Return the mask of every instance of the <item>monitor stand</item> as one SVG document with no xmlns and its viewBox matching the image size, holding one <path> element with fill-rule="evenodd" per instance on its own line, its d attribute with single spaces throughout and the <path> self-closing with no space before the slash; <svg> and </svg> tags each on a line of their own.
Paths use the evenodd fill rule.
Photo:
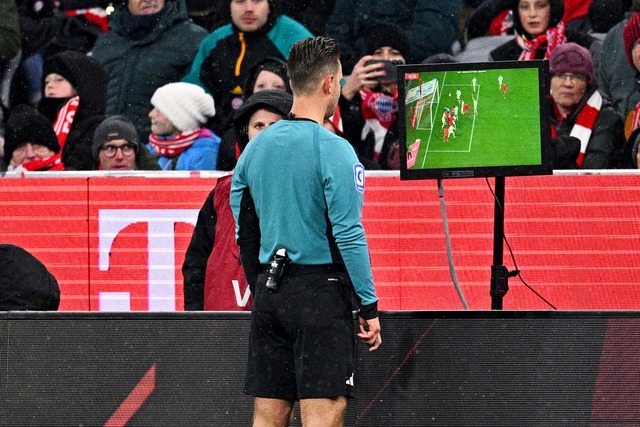
<svg viewBox="0 0 640 427">
<path fill-rule="evenodd" d="M 505 177 L 495 177 L 495 194 L 494 217 L 494 234 L 493 257 L 493 263 L 491 267 L 491 281 L 490 294 L 492 299 L 491 306 L 491 310 L 502 310 L 503 306 L 503 297 L 508 291 L 508 278 L 518 275 L 518 270 L 511 272 L 503 265 L 504 215 Z"/>
</svg>

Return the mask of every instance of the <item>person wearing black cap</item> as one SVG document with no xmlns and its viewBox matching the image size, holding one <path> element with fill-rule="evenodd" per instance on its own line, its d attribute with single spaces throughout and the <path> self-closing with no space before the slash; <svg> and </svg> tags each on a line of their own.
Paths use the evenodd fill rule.
<svg viewBox="0 0 640 427">
<path fill-rule="evenodd" d="M 267 89 L 276 89 L 285 91 L 291 93 L 287 71 L 287 66 L 285 62 L 275 57 L 268 57 L 257 63 L 250 71 L 247 78 L 243 86 L 243 100 L 247 99 L 255 92 Z M 223 136 L 218 156 L 217 170 L 225 171 L 229 171 L 234 168 L 240 152 L 237 148 L 237 135 L 234 127 L 232 125 Z"/>
<path fill-rule="evenodd" d="M 5 126 L 4 157 L 7 171 L 56 171 L 63 170 L 64 166 L 61 157 L 59 144 L 50 121 L 42 114 L 24 103 L 13 108 Z"/>
<path fill-rule="evenodd" d="M 182 270 L 184 281 L 184 310 L 250 310 L 251 304 L 247 282 L 239 260 L 239 251 L 235 239 L 235 225 L 229 203 L 229 195 L 231 180 L 231 174 L 218 179 L 216 185 L 207 198 L 200 211 L 190 244 L 186 252 Z M 292 104 L 292 95 L 282 90 L 269 89 L 256 92 L 236 111 L 233 122 L 237 137 L 237 148 L 240 153 L 255 135 L 288 114 Z M 238 284 L 238 293 L 244 296 L 239 302 L 235 297 L 234 280 Z"/>
<path fill-rule="evenodd" d="M 392 144 L 391 135 L 387 136 L 390 130 L 395 134 L 397 105 L 398 90 L 396 77 L 387 74 L 380 61 L 393 61 L 390 65 L 394 67 L 401 63 L 411 54 L 409 38 L 401 28 L 393 24 L 380 23 L 369 28 L 364 37 L 367 54 L 358 60 L 342 88 L 338 106 L 342 124 L 343 135 L 352 145 L 366 169 L 393 169 L 389 158 Z"/>
<path fill-rule="evenodd" d="M 611 107 L 606 104 L 597 89 L 595 82 L 591 55 L 587 49 L 575 43 L 564 43 L 551 52 L 549 66 L 552 77 L 550 87 L 552 105 L 551 112 L 551 125 L 554 153 L 554 169 L 612 169 L 620 167 L 623 160 L 625 144 L 623 122 Z"/>
<path fill-rule="evenodd" d="M 44 62 L 43 74 L 44 78 L 43 96 L 38 105 L 38 109 L 51 121 L 62 151 L 62 160 L 67 170 L 92 170 L 93 160 L 91 150 L 94 131 L 104 118 L 106 101 L 107 75 L 101 64 L 95 59 L 81 52 L 71 51 L 65 51 L 49 57 Z"/>
</svg>

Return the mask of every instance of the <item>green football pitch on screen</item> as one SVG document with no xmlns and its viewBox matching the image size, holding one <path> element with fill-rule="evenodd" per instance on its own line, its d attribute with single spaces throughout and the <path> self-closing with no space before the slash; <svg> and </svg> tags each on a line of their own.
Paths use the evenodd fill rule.
<svg viewBox="0 0 640 427">
<path fill-rule="evenodd" d="M 408 169 L 423 169 L 536 165 L 540 164 L 542 155 L 540 147 L 541 133 L 538 70 L 534 68 L 502 69 L 420 72 L 418 77 L 406 81 L 405 112 L 407 153 L 414 156 Z"/>
</svg>

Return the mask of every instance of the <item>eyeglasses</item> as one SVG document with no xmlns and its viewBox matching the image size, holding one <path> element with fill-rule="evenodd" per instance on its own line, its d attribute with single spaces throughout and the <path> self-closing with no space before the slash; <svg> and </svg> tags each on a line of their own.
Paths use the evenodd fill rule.
<svg viewBox="0 0 640 427">
<path fill-rule="evenodd" d="M 114 157 L 119 149 L 121 150 L 123 155 L 128 157 L 135 153 L 136 145 L 128 143 L 121 146 L 109 145 L 105 145 L 101 147 L 101 151 L 104 152 L 105 156 L 109 158 Z"/>
<path fill-rule="evenodd" d="M 557 73 L 553 74 L 553 77 L 556 77 L 563 81 L 564 81 L 568 78 L 571 83 L 582 82 L 586 82 L 587 78 L 579 74 L 569 73 L 570 72 L 566 72 L 564 73 Z"/>
</svg>

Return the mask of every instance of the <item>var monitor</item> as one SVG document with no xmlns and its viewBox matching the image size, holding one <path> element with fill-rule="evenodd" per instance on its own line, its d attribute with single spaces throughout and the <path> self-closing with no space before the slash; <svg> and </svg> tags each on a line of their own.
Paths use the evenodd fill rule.
<svg viewBox="0 0 640 427">
<path fill-rule="evenodd" d="M 550 143 L 549 112 L 549 78 L 548 61 L 505 61 L 501 62 L 417 64 L 398 66 L 398 118 L 400 126 L 400 179 L 428 179 L 552 174 L 552 155 Z"/>
</svg>

